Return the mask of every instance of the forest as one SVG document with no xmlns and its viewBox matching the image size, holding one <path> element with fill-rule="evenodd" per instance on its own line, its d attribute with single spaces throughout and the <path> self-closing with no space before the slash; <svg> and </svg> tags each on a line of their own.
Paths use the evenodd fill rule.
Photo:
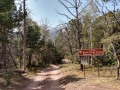
<svg viewBox="0 0 120 90">
<path fill-rule="evenodd" d="M 86 5 L 83 5 L 82 0 L 58 0 L 59 3 L 67 10 L 69 14 L 60 11 L 56 11 L 56 13 L 68 19 L 68 22 L 62 22 L 57 26 L 53 29 L 55 29 L 53 37 L 51 37 L 50 31 L 50 27 L 47 20 L 43 20 L 40 24 L 32 19 L 30 16 L 30 12 L 27 8 L 26 0 L 0 0 L 0 77 L 5 79 L 4 80 L 4 84 L 5 86 L 9 85 L 11 78 L 12 78 L 18 74 L 24 74 L 32 70 L 35 71 L 35 68 L 43 67 L 43 68 L 47 67 L 52 64 L 63 64 L 62 60 L 67 58 L 70 62 L 68 63 L 76 64 L 80 65 L 80 70 L 81 68 L 81 60 L 79 54 L 78 55 L 79 50 L 86 49 L 103 48 L 104 52 L 104 55 L 100 56 L 99 55 L 94 57 L 90 56 L 87 57 L 92 60 L 90 64 L 91 68 L 92 66 L 96 67 L 98 66 L 98 62 L 100 67 L 104 66 L 111 67 L 116 67 L 116 79 L 119 79 L 120 60 L 120 5 L 119 7 L 120 0 L 86 0 Z M 114 8 L 111 10 L 105 5 L 111 2 Z"/>
</svg>

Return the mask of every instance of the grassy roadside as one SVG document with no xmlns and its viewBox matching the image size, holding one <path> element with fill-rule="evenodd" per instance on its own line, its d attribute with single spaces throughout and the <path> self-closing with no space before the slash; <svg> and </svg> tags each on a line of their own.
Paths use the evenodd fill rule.
<svg viewBox="0 0 120 90">
<path fill-rule="evenodd" d="M 78 77 L 84 78 L 84 71 L 81 71 L 80 68 L 79 64 L 62 64 L 61 66 L 61 70 L 65 76 L 68 75 L 76 75 Z M 110 78 L 108 77 L 112 78 L 115 78 L 116 73 L 116 69 L 109 67 L 111 68 L 107 67 L 100 67 L 99 70 L 99 74 L 100 76 L 98 77 L 103 77 Z M 92 67 L 88 65 L 85 65 L 85 76 L 87 77 L 94 76 L 92 75 L 97 76 L 98 76 L 98 68 L 96 67 Z"/>
<path fill-rule="evenodd" d="M 36 74 L 36 70 L 32 70 L 24 74 L 17 74 L 11 71 L 11 72 L 12 73 L 8 72 L 4 74 L 4 73 L 5 72 L 1 73 L 0 80 L 0 90 L 9 90 L 10 89 L 11 90 L 15 88 L 17 88 L 26 87 L 32 80 L 32 79 Z"/>
<path fill-rule="evenodd" d="M 90 90 L 88 89 L 91 88 L 96 88 L 94 89 L 90 89 L 91 90 L 96 90 L 96 89 L 101 90 L 120 90 L 120 80 L 115 80 L 115 70 L 112 70 L 110 71 L 106 69 L 105 70 L 102 68 L 100 68 L 100 76 L 98 76 L 97 68 L 90 68 L 86 67 L 86 78 L 84 78 L 84 74 L 81 70 L 80 72 L 79 65 L 80 64 L 65 64 L 61 65 L 61 72 L 63 73 L 64 77 L 64 78 L 66 81 L 64 82 L 70 82 L 66 84 L 66 88 L 68 88 L 64 90 L 79 90 L 80 87 L 85 88 L 87 89 L 85 90 Z M 72 77 L 66 78 L 69 76 L 74 76 L 74 80 Z M 101 89 L 98 88 L 103 88 Z M 112 75 L 111 73 L 112 71 Z M 76 81 L 75 79 L 76 77 Z"/>
<path fill-rule="evenodd" d="M 69 75 L 73 75 L 80 78 L 84 78 L 84 72 L 82 71 L 80 71 L 80 67 L 79 64 L 63 64 L 62 66 L 61 64 L 61 69 L 62 73 L 66 76 Z M 93 72 L 93 69 L 91 68 L 87 69 L 89 68 L 85 67 L 87 68 L 85 72 L 86 74 L 86 76 L 90 76 Z"/>
</svg>

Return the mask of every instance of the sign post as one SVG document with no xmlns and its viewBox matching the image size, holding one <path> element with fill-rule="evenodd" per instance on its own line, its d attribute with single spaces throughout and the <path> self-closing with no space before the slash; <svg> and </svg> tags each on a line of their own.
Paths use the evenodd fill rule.
<svg viewBox="0 0 120 90">
<path fill-rule="evenodd" d="M 85 57 L 81 57 L 81 64 L 83 68 L 83 73 L 85 79 L 86 76 L 85 65 L 88 64 L 88 59 L 87 61 L 86 55 Z"/>
<path fill-rule="evenodd" d="M 98 65 L 98 76 L 100 76 L 100 70 L 99 63 L 99 59 L 97 63 Z"/>
<path fill-rule="evenodd" d="M 84 79 L 86 77 L 85 70 L 85 64 L 83 65 L 84 69 Z"/>
<path fill-rule="evenodd" d="M 87 49 L 79 50 L 79 56 L 83 57 L 86 56 L 99 56 L 104 55 L 104 51 L 103 48 L 99 48 L 95 49 Z M 86 63 L 84 58 L 84 64 L 83 62 L 84 67 L 83 65 L 84 69 L 84 78 L 85 76 L 85 63 Z M 99 75 L 99 61 L 98 63 L 98 77 Z"/>
</svg>

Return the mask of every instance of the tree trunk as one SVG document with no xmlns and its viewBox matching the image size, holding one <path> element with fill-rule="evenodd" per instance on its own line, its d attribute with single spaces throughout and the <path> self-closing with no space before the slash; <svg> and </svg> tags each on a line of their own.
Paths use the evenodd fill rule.
<svg viewBox="0 0 120 90">
<path fill-rule="evenodd" d="M 73 59 L 74 59 L 73 56 L 74 58 L 73 54 L 72 45 L 71 47 L 70 40 L 70 36 L 68 31 L 67 34 L 68 44 L 72 58 Z M 74 63 L 74 60 L 73 61 Z"/>
<path fill-rule="evenodd" d="M 19 59 L 20 63 L 19 61 L 20 65 L 19 63 L 21 69 L 22 65 L 22 59 L 20 57 Z"/>
<path fill-rule="evenodd" d="M 25 0 L 23 0 L 23 4 L 24 12 L 24 28 L 23 32 L 24 30 L 23 41 L 23 69 L 25 72 L 26 68 L 26 13 L 25 4 Z"/>
<path fill-rule="evenodd" d="M 81 47 L 81 34 L 82 26 L 80 26 L 80 23 L 78 15 L 78 9 L 76 7 L 76 13 L 77 15 L 76 20 L 76 24 L 77 34 L 78 44 L 78 48 L 80 51 Z M 82 67 L 80 57 L 78 55 L 80 62 L 79 61 L 80 65 L 80 69 L 82 70 L 82 69 L 81 65 Z"/>
<path fill-rule="evenodd" d="M 6 51 L 6 46 L 4 42 L 2 44 L 2 53 L 1 57 L 3 61 L 4 70 L 5 68 L 6 70 L 7 65 L 6 67 L 6 55 L 5 57 Z"/>
<path fill-rule="evenodd" d="M 31 66 L 32 54 L 31 50 L 29 53 L 29 56 L 28 59 L 29 57 L 28 66 Z"/>
<path fill-rule="evenodd" d="M 5 29 L 3 29 L 2 32 L 2 36 L 3 40 L 2 45 L 2 53 L 1 58 L 3 62 L 4 69 L 8 68 L 7 67 L 6 60 L 6 36 Z"/>
<path fill-rule="evenodd" d="M 120 62 L 120 56 L 117 56 L 117 54 L 113 43 L 111 43 L 114 53 L 114 55 L 117 61 L 117 70 L 116 79 L 119 79 L 119 74 Z"/>
<path fill-rule="evenodd" d="M 9 50 L 8 53 L 9 51 L 9 55 L 10 55 L 15 67 L 17 68 L 17 65 L 14 58 L 13 57 L 11 50 L 8 44 L 7 45 L 7 46 Z"/>
<path fill-rule="evenodd" d="M 118 59 L 117 58 L 118 65 L 117 66 L 117 70 L 116 79 L 119 79 L 120 74 L 119 76 L 120 63 L 120 60 Z"/>
<path fill-rule="evenodd" d="M 117 67 L 117 72 L 116 79 L 119 79 L 119 67 Z"/>
</svg>

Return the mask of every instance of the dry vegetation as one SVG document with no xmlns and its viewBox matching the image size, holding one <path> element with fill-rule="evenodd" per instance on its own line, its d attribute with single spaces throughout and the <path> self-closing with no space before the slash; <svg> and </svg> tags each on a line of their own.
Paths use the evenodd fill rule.
<svg viewBox="0 0 120 90">
<path fill-rule="evenodd" d="M 13 90 L 13 88 L 23 88 L 27 86 L 32 80 L 32 79 L 35 75 L 35 73 L 33 72 L 28 72 L 28 73 L 21 75 L 23 74 L 14 74 L 13 77 L 8 81 L 10 81 L 8 85 L 6 86 L 5 84 L 5 80 L 3 74 L 0 78 L 0 90 Z M 9 78 L 9 77 L 8 76 L 8 78 Z"/>
<path fill-rule="evenodd" d="M 115 69 L 109 69 L 108 67 L 100 68 L 100 76 L 96 75 L 98 74 L 97 69 L 98 68 L 94 68 L 87 66 L 86 67 L 86 77 L 84 77 L 84 72 L 80 71 L 80 69 L 79 64 L 64 64 L 60 66 L 61 74 L 62 72 L 63 76 L 64 77 L 60 78 L 60 82 L 61 82 L 60 86 L 66 90 L 120 90 L 120 85 L 119 87 L 120 82 L 119 80 L 115 80 Z M 25 88 L 28 84 L 29 86 L 29 83 L 33 82 L 32 80 L 34 79 L 32 79 L 35 75 L 36 77 L 35 72 L 30 72 L 25 75 L 22 75 L 18 77 L 14 77 L 12 80 L 12 84 L 7 87 L 8 88 L 3 89 L 3 87 L 0 87 L 0 89 L 5 90 L 9 90 L 7 89 L 11 90 L 17 88 L 17 89 L 19 88 Z M 3 85 L 3 80 L 4 79 L 0 78 L 0 85 Z M 19 89 L 21 90 L 23 89 Z"/>
<path fill-rule="evenodd" d="M 84 74 L 83 72 L 79 70 L 79 65 L 77 64 L 65 64 L 61 66 L 61 70 L 63 73 L 65 77 L 64 78 L 64 82 L 62 83 L 68 82 L 65 87 L 66 89 L 64 90 L 120 90 L 120 85 L 119 87 L 120 82 L 119 80 L 115 80 L 115 70 L 113 69 L 111 69 L 111 71 L 106 68 L 106 70 L 102 68 L 100 70 L 100 75 L 98 78 L 97 73 L 97 68 L 87 68 L 86 71 L 86 78 L 84 78 Z M 69 77 L 71 76 L 75 77 L 73 78 Z"/>
</svg>

